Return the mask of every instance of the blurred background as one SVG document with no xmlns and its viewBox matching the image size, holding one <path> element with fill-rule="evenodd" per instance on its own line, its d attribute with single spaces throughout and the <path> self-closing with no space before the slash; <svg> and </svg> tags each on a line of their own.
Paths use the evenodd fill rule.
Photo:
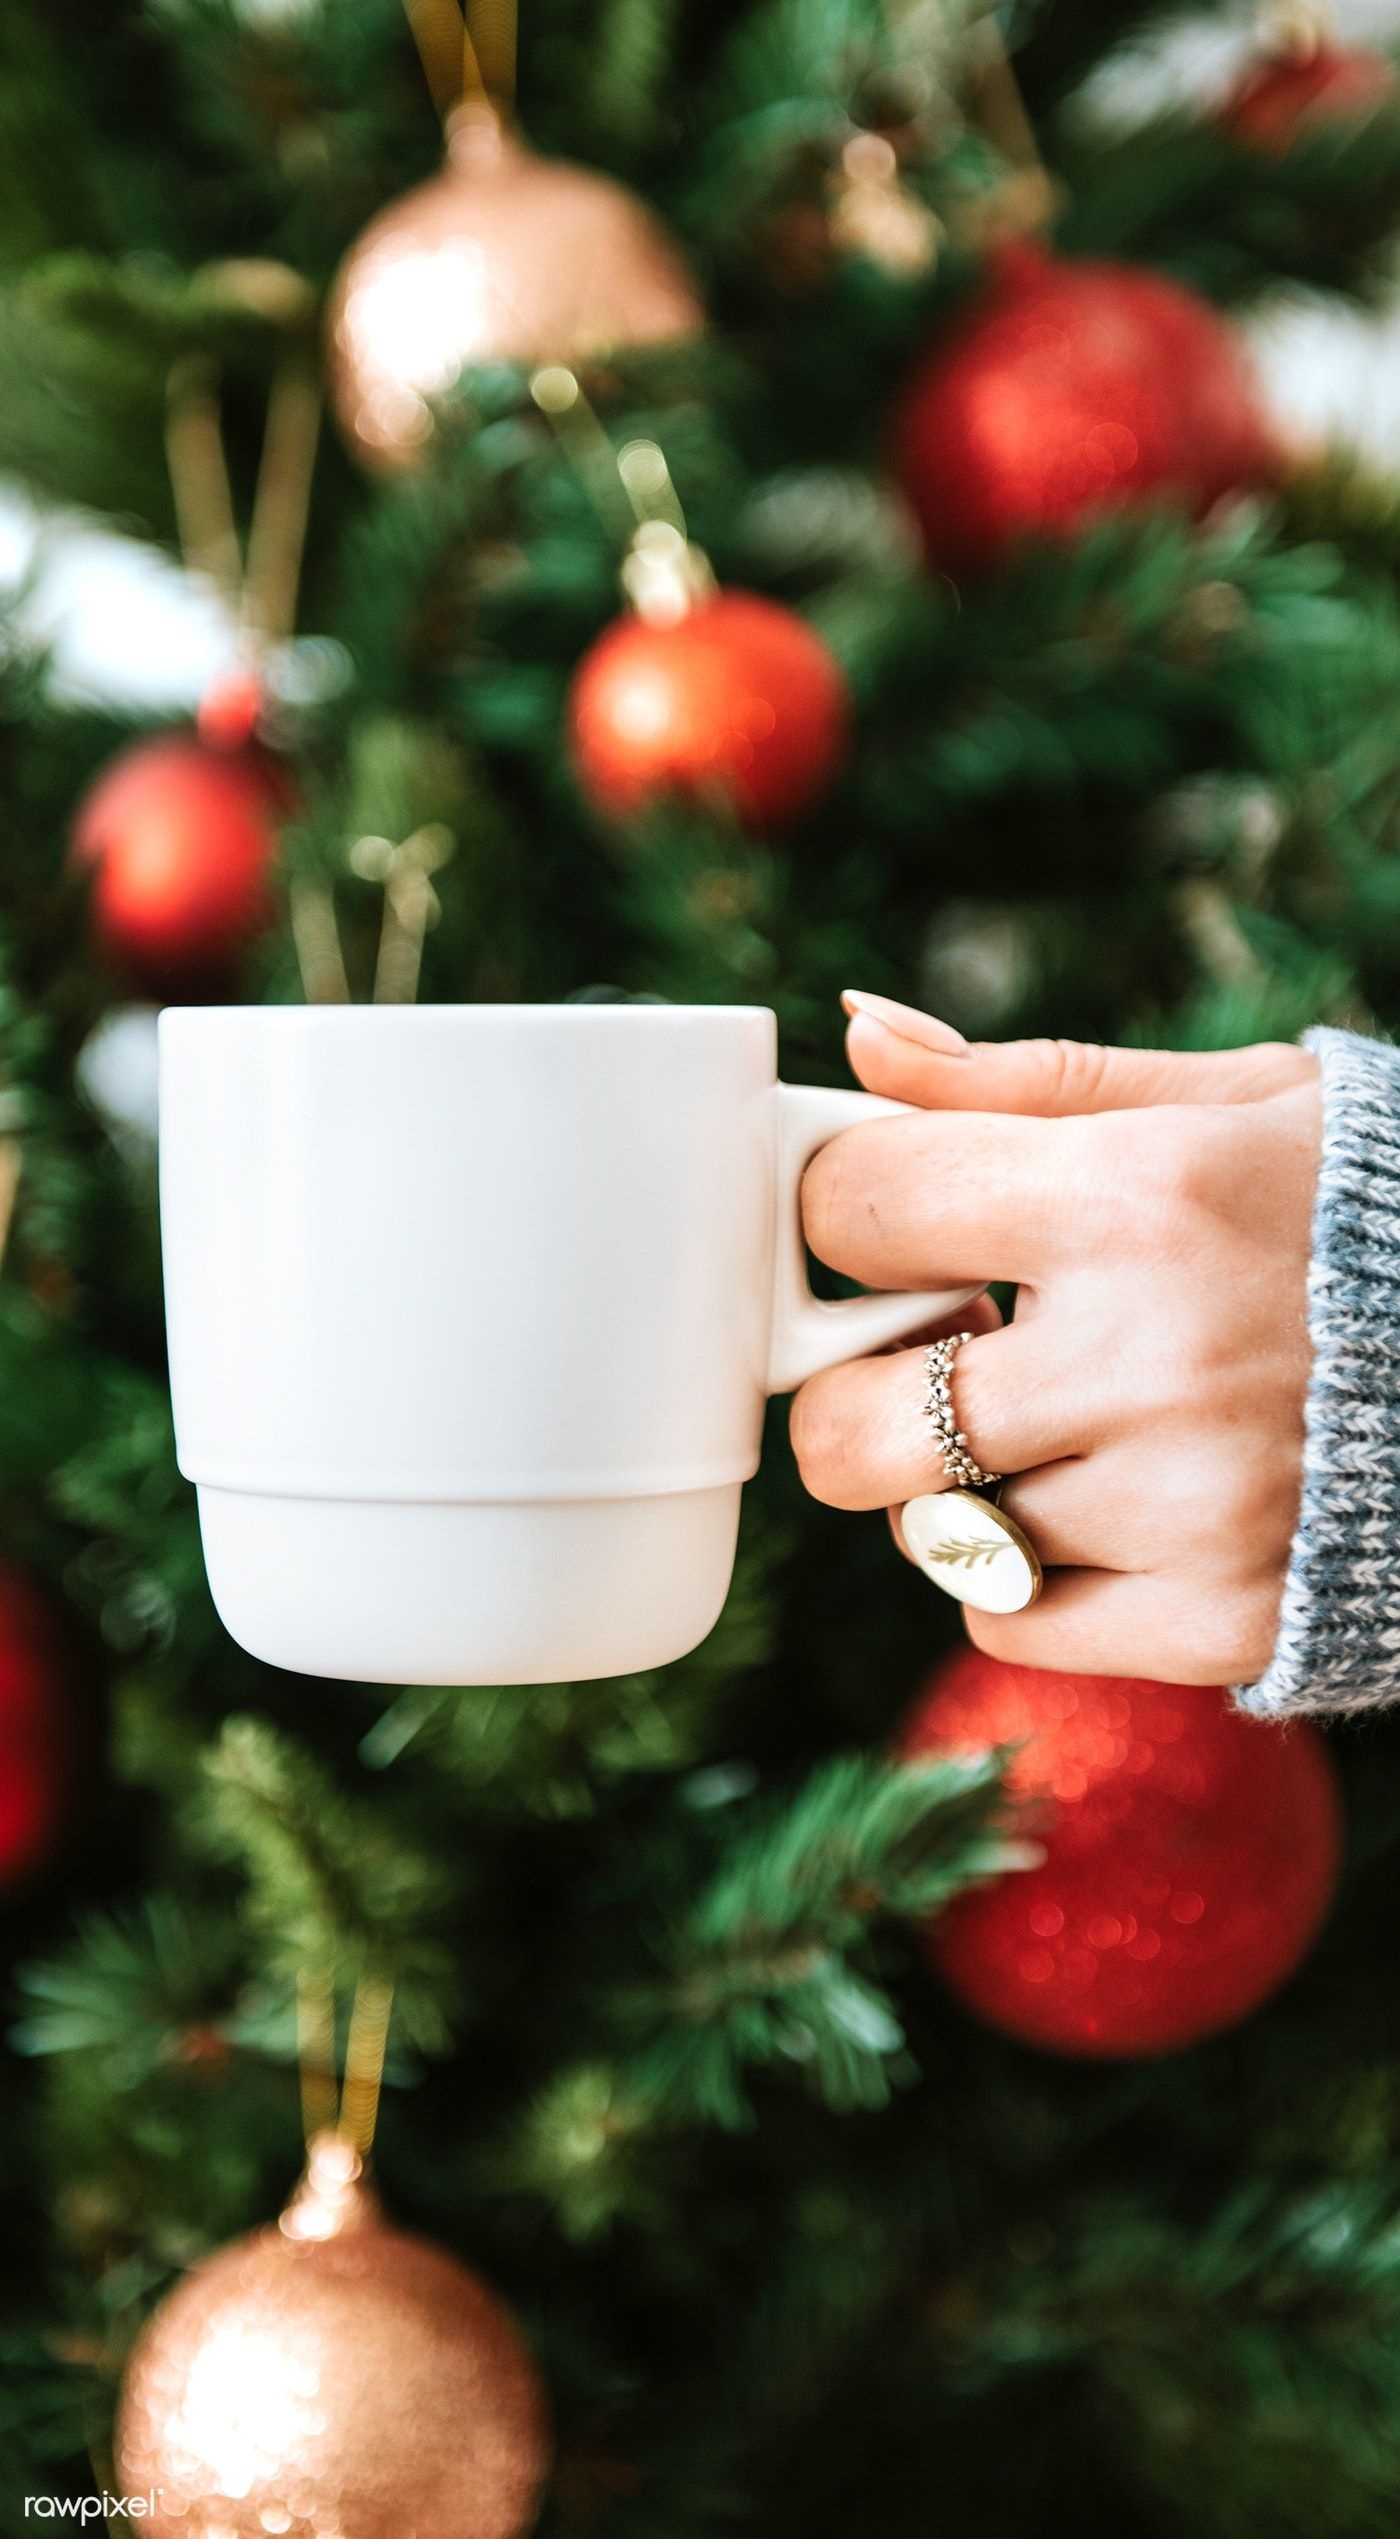
<svg viewBox="0 0 1400 2539">
<path fill-rule="evenodd" d="M 24 636 L 45 650 L 55 691 L 66 698 L 162 711 L 194 710 L 209 682 L 240 663 L 237 622 L 207 586 L 168 571 L 169 555 L 42 500 L 16 475 L 6 483 L 0 503 L 0 562 Z M 1364 309 L 1292 284 L 1285 275 L 1250 320 L 1248 332 L 1271 407 L 1286 425 L 1366 456 L 1382 470 L 1393 463 L 1400 406 L 1400 336 L 1386 276 L 1378 273 Z M 1105 134 L 1125 135 L 1172 112 L 1205 115 L 1223 105 L 1250 59 L 1255 37 L 1246 12 L 1205 16 L 1163 11 L 1144 32 L 1127 31 L 1097 76 L 1090 74 L 1081 103 Z M 1330 22 L 1351 44 L 1384 48 L 1396 42 L 1398 12 L 1384 0 L 1342 0 Z M 297 14 L 274 4 L 244 13 L 258 25 Z"/>
<path fill-rule="evenodd" d="M 892 992 L 987 1037 L 1036 1032 L 1198 1048 L 1400 1021 L 1400 20 L 1391 8 L 1170 11 L 1125 0 L 472 0 L 10 0 L 0 42 L 0 2527 L 116 2508 L 189 2539 L 720 2539 L 927 2539 L 1390 2539 L 1400 2507 L 1400 1749 L 1386 1720 L 1277 1735 L 1213 1690 L 1040 1676 L 977 1658 L 884 1529 L 805 1502 L 776 1409 L 725 1616 L 700 1651 L 660 1675 L 513 1690 L 322 1684 L 246 1658 L 213 1614 L 170 1427 L 159 1276 L 154 1016 L 161 1003 L 660 998 L 771 1004 L 789 1077 L 842 1082 L 841 989 Z"/>
</svg>

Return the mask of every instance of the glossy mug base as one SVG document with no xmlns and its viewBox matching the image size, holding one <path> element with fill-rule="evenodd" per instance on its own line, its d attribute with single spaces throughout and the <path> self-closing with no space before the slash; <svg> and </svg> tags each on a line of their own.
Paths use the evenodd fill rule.
<svg viewBox="0 0 1400 2539">
<path fill-rule="evenodd" d="M 199 1487 L 198 1503 L 206 1567 L 219 1617 L 242 1648 L 280 1668 L 347 1680 L 438 1685 L 509 1685 L 587 1680 L 650 1670 L 683 1657 L 713 1629 L 728 1591 L 742 1494 L 738 1485 L 623 1499 L 461 1504 L 316 1499 Z"/>
</svg>

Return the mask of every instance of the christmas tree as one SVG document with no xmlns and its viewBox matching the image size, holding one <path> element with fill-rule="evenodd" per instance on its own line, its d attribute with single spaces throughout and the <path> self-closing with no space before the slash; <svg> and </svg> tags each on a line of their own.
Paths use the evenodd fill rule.
<svg viewBox="0 0 1400 2539">
<path fill-rule="evenodd" d="M 1400 1886 L 1397 1731 L 1269 1745 L 1268 1800 L 1308 1818 L 1312 1888 L 1240 1983 L 1195 1984 L 1194 1892 L 1160 1935 L 1101 1912 L 1092 1948 L 1129 1950 L 1138 2024 L 1008 2028 L 968 1917 L 1025 1877 L 1052 1944 L 1054 1852 L 1014 1697 L 956 1677 L 908 1720 L 959 1628 L 885 1531 L 805 1500 L 776 1408 L 723 1619 L 692 1657 L 651 1676 L 516 1689 L 353 1686 L 279 1673 L 242 1654 L 215 1616 L 169 1418 L 147 1065 L 151 1001 L 660 999 L 772 1006 L 789 1078 L 842 1083 L 841 989 L 894 993 L 984 1038 L 1043 1032 L 1195 1049 L 1400 1018 L 1398 486 L 1268 414 L 1242 348 L 1247 317 L 1290 283 L 1362 302 L 1380 287 L 1400 213 L 1400 96 L 1387 63 L 1296 22 L 1243 37 L 1219 99 L 1122 118 L 1104 102 L 1152 7 L 1048 0 L 1008 21 L 951 0 L 544 0 L 457 13 L 453 0 L 14 0 L 3 18 L 0 471 L 38 503 L 105 520 L 187 565 L 241 630 L 195 719 L 123 716 L 64 685 L 19 584 L 4 599 L 0 904 L 0 1931 L 8 1973 L 0 2187 L 0 2500 L 6 2529 L 113 2494 L 136 2460 L 224 2459 L 186 2531 L 467 2534 L 768 2539 L 1390 2533 L 1400 2494 L 1400 2191 L 1389 1930 Z M 320 2382 L 242 2380 L 237 2339 L 160 2415 L 220 2299 L 283 2301 L 286 2246 L 334 2247 L 382 2070 L 373 2166 L 392 2234 L 370 2218 Z M 1220 1896 L 1269 1918 L 1282 1820 L 1241 1765 L 1212 1831 Z M 274 2225 L 344 2066 L 352 2105 L 282 2233 Z M 1140 1687 L 1093 1729 L 1170 1742 L 1186 1718 Z M 1345 1787 L 1346 1867 L 1327 1929 L 1296 1972 L 1331 1883 L 1333 1766 Z"/>
</svg>

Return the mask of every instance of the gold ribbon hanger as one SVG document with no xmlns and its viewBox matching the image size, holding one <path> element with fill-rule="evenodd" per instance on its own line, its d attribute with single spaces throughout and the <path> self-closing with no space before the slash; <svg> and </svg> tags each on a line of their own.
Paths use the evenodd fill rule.
<svg viewBox="0 0 1400 2539">
<path fill-rule="evenodd" d="M 536 370 L 529 383 L 533 402 L 548 419 L 565 454 L 573 464 L 607 531 L 625 546 L 620 568 L 622 583 L 636 613 L 654 624 L 676 624 L 697 602 L 712 595 L 716 584 L 707 554 L 688 537 L 683 508 L 661 447 L 651 439 L 635 438 L 616 450 L 574 372 L 563 364 L 548 364 Z"/>
<path fill-rule="evenodd" d="M 464 103 L 484 103 L 504 118 L 512 113 L 515 100 L 518 48 L 518 12 L 515 0 L 511 0 L 435 0 L 404 0 L 405 11 L 436 111 L 445 125 Z"/>
<path fill-rule="evenodd" d="M 205 268 L 201 278 L 228 306 L 263 317 L 281 330 L 283 339 L 271 380 L 245 551 L 240 540 L 224 442 L 219 369 L 206 353 L 187 354 L 173 364 L 167 379 L 165 447 L 181 555 L 187 569 L 212 580 L 238 618 L 254 659 L 294 633 L 321 417 L 321 381 L 309 325 L 315 305 L 308 285 L 288 267 L 258 259 L 234 259 Z"/>
<path fill-rule="evenodd" d="M 238 621 L 253 678 L 271 650 L 294 635 L 323 405 L 322 377 L 307 322 L 314 304 L 307 284 L 287 267 L 258 260 L 235 260 L 208 268 L 205 277 L 232 305 L 261 314 L 286 332 L 272 373 L 245 551 L 240 539 L 224 440 L 218 368 L 207 355 L 189 355 L 174 363 L 167 379 L 165 446 L 180 549 L 186 569 L 211 580 Z M 309 1002 L 348 1002 L 349 989 L 330 892 L 322 882 L 303 875 L 289 882 L 289 914 L 304 992 Z"/>
<path fill-rule="evenodd" d="M 353 1997 L 342 2083 L 336 2083 L 335 1986 L 328 1971 L 320 1970 L 300 1977 L 297 1992 L 298 2055 L 303 2130 L 308 2152 L 329 2134 L 345 2145 L 362 2161 L 368 2158 L 376 2130 L 395 1987 L 387 1977 L 369 1971 L 360 1977 Z"/>
</svg>

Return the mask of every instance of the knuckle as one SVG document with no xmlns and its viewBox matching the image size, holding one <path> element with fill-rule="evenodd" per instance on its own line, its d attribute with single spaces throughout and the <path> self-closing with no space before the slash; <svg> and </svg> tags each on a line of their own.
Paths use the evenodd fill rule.
<svg viewBox="0 0 1400 2539">
<path fill-rule="evenodd" d="M 1272 1656 L 1277 1630 L 1279 1599 L 1277 1589 L 1256 1585 L 1216 1595 L 1201 1615 L 1199 1630 L 1191 1635 L 1188 1680 L 1225 1686 L 1251 1681 L 1266 1670 Z"/>
<path fill-rule="evenodd" d="M 830 1451 L 830 1424 L 823 1407 L 821 1379 L 811 1379 L 794 1394 L 789 1407 L 789 1435 L 792 1452 L 804 1485 L 818 1495 Z"/>
<path fill-rule="evenodd" d="M 1269 1423 L 1252 1433 L 1242 1420 L 1229 1423 L 1209 1459 L 1214 1473 L 1206 1494 L 1214 1519 L 1217 1542 L 1225 1544 L 1239 1580 L 1257 1590 L 1276 1569 L 1281 1577 L 1295 1528 L 1301 1477 L 1301 1442 L 1280 1437 Z"/>
<path fill-rule="evenodd" d="M 1055 1208 L 1062 1240 L 1081 1258 L 1116 1257 L 1126 1249 L 1138 1226 L 1143 1204 L 1156 1205 L 1137 1124 L 1140 1114 L 1085 1111 L 1048 1123 L 1056 1193 Z"/>
<path fill-rule="evenodd" d="M 841 1416 L 834 1389 L 829 1379 L 814 1377 L 796 1393 L 791 1403 L 789 1433 L 792 1450 L 803 1485 L 818 1502 L 840 1508 L 860 1503 L 851 1498 L 854 1475 L 853 1441 L 850 1422 Z"/>
<path fill-rule="evenodd" d="M 1171 1106 L 1156 1111 L 1150 1149 L 1155 1178 L 1169 1190 L 1188 1192 L 1214 1180 L 1218 1163 L 1217 1142 L 1209 1123 L 1195 1108 Z"/>
<path fill-rule="evenodd" d="M 1303 1083 L 1316 1082 L 1319 1063 L 1313 1053 L 1296 1044 L 1271 1041 L 1257 1045 L 1256 1053 L 1261 1071 L 1280 1091 Z"/>
<path fill-rule="evenodd" d="M 964 1606 L 963 1615 L 965 1628 L 970 1642 L 980 1653 L 1005 1662 L 1016 1661 L 1049 1663 L 1044 1657 L 1034 1662 L 1026 1656 L 1026 1630 L 1024 1618 L 1018 1615 L 998 1615 Z"/>
<path fill-rule="evenodd" d="M 1082 1110 L 1092 1110 L 1103 1093 L 1106 1077 L 1112 1064 L 1112 1053 L 1103 1045 L 1091 1043 L 1058 1042 L 1064 1095 Z"/>
<path fill-rule="evenodd" d="M 1215 1486 L 1233 1495 L 1241 1486 L 1249 1464 L 1247 1448 L 1261 1401 L 1259 1387 L 1263 1371 L 1242 1347 L 1238 1303 L 1227 1293 L 1214 1292 L 1202 1281 L 1197 1293 L 1183 1304 L 1175 1345 L 1177 1402 L 1201 1438 L 1211 1444 Z"/>
<path fill-rule="evenodd" d="M 1223 1436 L 1222 1400 L 1212 1393 L 1205 1334 L 1192 1307 L 1187 1306 L 1174 1321 L 1108 1335 L 1103 1351 L 1109 1378 L 1111 1434 L 1128 1459 L 1134 1482 L 1177 1522 L 1193 1501 L 1205 1507 L 1229 1459 L 1228 1437 Z"/>
<path fill-rule="evenodd" d="M 1199 1113 L 1168 1107 L 1132 1115 L 1129 1152 L 1145 1195 L 1175 1205 L 1194 1200 L 1210 1178 L 1214 1159 L 1212 1141 L 1203 1131 Z"/>
<path fill-rule="evenodd" d="M 839 1135 L 823 1147 L 806 1167 L 801 1186 L 801 1211 L 805 1236 L 813 1251 L 821 1258 L 834 1263 L 851 1222 L 854 1203 L 852 1177 L 849 1156 L 843 1153 L 845 1138 Z"/>
<path fill-rule="evenodd" d="M 1092 1108 L 1101 1090 L 1111 1055 L 1104 1046 L 1061 1038 L 1046 1037 L 1031 1042 L 1031 1054 L 1037 1083 L 1048 1111 L 1075 1112 Z"/>
<path fill-rule="evenodd" d="M 1183 1529 L 1191 1525 L 1201 1545 L 1209 1551 L 1223 1547 L 1226 1559 L 1233 1566 L 1241 1560 L 1241 1547 L 1257 1542 L 1260 1504 L 1249 1479 L 1237 1460 L 1226 1453 L 1210 1459 L 1192 1491 L 1189 1466 L 1181 1484 L 1179 1522 Z"/>
<path fill-rule="evenodd" d="M 1240 1186 L 1233 1140 L 1209 1131 L 1200 1134 L 1182 1122 L 1173 1122 L 1165 1135 L 1161 1159 L 1159 1188 L 1163 1202 L 1184 1228 L 1194 1228 L 1196 1242 L 1205 1237 L 1218 1242 L 1220 1225 L 1234 1213 Z"/>
<path fill-rule="evenodd" d="M 1134 1245 L 1139 1252 L 1180 1254 L 1183 1246 L 1199 1240 L 1202 1223 L 1217 1220 L 1230 1201 L 1236 1180 L 1232 1147 L 1208 1116 L 1199 1109 L 1166 1107 L 1105 1116 L 1099 1128 L 1104 1141 L 1100 1159 L 1112 1175 L 1121 1226 L 1125 1201 Z"/>
</svg>

